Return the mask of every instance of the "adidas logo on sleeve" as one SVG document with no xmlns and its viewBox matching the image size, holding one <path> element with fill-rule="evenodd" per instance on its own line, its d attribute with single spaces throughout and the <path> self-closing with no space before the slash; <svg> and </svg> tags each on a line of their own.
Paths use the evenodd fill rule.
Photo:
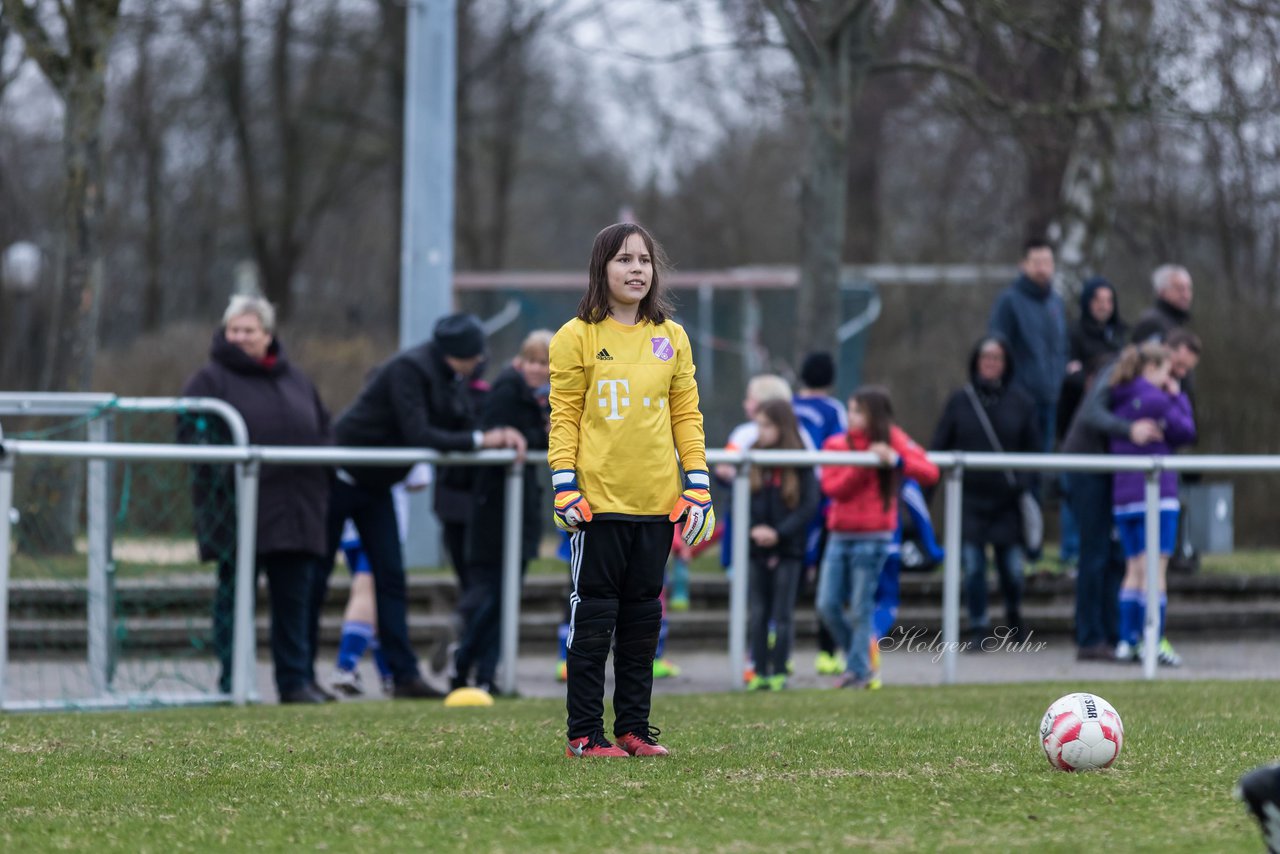
<svg viewBox="0 0 1280 854">
<path fill-rule="evenodd" d="M 602 348 L 596 355 L 597 361 L 612 361 L 613 358 L 606 349 Z"/>
</svg>

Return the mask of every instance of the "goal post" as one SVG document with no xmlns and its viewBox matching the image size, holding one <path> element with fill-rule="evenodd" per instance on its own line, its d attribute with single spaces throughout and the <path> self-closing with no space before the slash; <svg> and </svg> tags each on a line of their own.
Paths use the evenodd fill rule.
<svg viewBox="0 0 1280 854">
<path fill-rule="evenodd" d="M 119 398 L 112 395 L 0 393 L 0 436 L 12 440 L 62 439 L 83 442 L 84 454 L 75 459 L 17 455 L 0 458 L 0 707 L 5 710 L 94 709 L 250 702 L 257 699 L 254 548 L 257 464 L 247 461 L 206 464 L 221 492 L 215 497 L 230 527 L 229 549 L 218 560 L 234 574 L 219 585 L 194 549 L 197 510 L 192 509 L 192 464 L 146 455 L 116 462 L 92 451 L 109 443 L 173 444 L 182 420 L 196 443 L 248 447 L 248 433 L 239 412 L 222 400 L 198 398 Z M 232 590 L 235 602 L 219 601 Z"/>
</svg>

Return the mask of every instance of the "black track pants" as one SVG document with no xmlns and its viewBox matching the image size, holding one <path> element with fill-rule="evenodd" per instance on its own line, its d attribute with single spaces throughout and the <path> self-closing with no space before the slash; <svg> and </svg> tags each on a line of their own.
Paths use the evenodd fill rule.
<svg viewBox="0 0 1280 854">
<path fill-rule="evenodd" d="M 571 591 L 567 665 L 568 738 L 572 739 L 603 731 L 605 667 L 611 639 L 614 643 L 615 691 L 614 695 L 615 735 L 646 730 L 649 724 L 653 676 L 652 667 L 663 614 L 659 598 L 673 535 L 673 523 L 662 521 L 616 521 L 596 519 L 571 536 Z"/>
</svg>

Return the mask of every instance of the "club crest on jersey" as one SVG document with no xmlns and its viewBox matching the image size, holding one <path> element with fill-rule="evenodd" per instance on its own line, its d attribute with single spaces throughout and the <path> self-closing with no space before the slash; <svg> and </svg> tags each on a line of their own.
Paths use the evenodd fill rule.
<svg viewBox="0 0 1280 854">
<path fill-rule="evenodd" d="M 674 355 L 674 349 L 668 338 L 664 337 L 656 337 L 651 339 L 652 347 L 654 355 L 664 362 L 670 360 Z"/>
</svg>

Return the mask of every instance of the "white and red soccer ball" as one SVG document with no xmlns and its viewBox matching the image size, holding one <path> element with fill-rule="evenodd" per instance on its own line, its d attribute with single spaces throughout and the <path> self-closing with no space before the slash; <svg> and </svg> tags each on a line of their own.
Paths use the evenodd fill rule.
<svg viewBox="0 0 1280 854">
<path fill-rule="evenodd" d="M 1044 751 L 1051 765 L 1063 771 L 1101 770 L 1110 767 L 1118 757 L 1123 747 L 1124 733 L 1122 721 L 1117 711 L 1105 699 L 1089 693 L 1074 693 L 1062 697 L 1050 705 L 1042 720 L 1039 734 Z"/>
</svg>

